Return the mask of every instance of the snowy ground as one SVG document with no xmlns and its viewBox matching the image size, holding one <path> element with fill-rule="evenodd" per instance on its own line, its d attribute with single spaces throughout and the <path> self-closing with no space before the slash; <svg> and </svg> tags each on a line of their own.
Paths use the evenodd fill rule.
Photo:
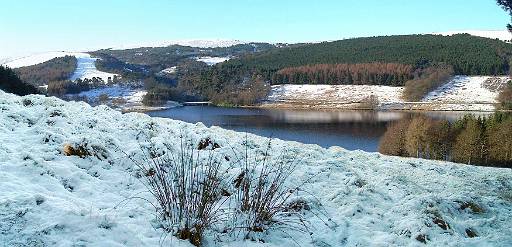
<svg viewBox="0 0 512 247">
<path fill-rule="evenodd" d="M 79 79 L 91 79 L 94 77 L 101 78 L 106 84 L 108 81 L 108 77 L 112 80 L 115 74 L 104 72 L 97 70 L 95 65 L 95 61 L 99 58 L 91 58 L 90 54 L 84 53 L 78 53 L 74 55 L 77 59 L 77 67 L 74 73 L 70 79 L 72 81 Z"/>
<path fill-rule="evenodd" d="M 286 85 L 276 85 L 272 86 L 271 92 L 267 99 L 268 101 L 267 106 L 274 105 L 295 107 L 293 106 L 298 106 L 306 108 L 338 108 L 353 107 L 371 95 L 375 95 L 383 103 L 399 102 L 403 88 L 399 87 L 378 86 L 370 85 L 294 85 L 288 84 Z"/>
<path fill-rule="evenodd" d="M 210 66 L 215 65 L 215 64 L 227 61 L 232 58 L 228 57 L 214 57 L 206 56 L 204 57 L 197 57 L 196 60 L 197 61 L 203 62 L 209 65 Z"/>
<path fill-rule="evenodd" d="M 357 108 L 364 99 L 372 95 L 377 96 L 380 103 L 379 108 L 384 109 L 393 109 L 400 110 L 404 109 L 417 110 L 456 110 L 479 111 L 493 111 L 497 102 L 496 98 L 499 92 L 499 85 L 504 85 L 508 79 L 507 77 L 496 77 L 496 83 L 490 87 L 485 85 L 486 80 L 495 77 L 483 76 L 456 76 L 449 82 L 429 94 L 420 102 L 405 102 L 402 98 L 403 87 L 399 87 L 360 85 L 273 85 L 271 92 L 263 106 L 268 107 L 311 108 L 322 108 L 331 109 L 340 108 L 344 109 L 351 108 Z"/>
<path fill-rule="evenodd" d="M 494 110 L 494 104 L 498 102 L 496 99 L 499 93 L 499 88 L 494 90 L 484 86 L 485 82 L 490 77 L 486 76 L 476 76 L 472 77 L 462 76 L 456 76 L 454 79 L 440 87 L 426 96 L 423 101 L 428 102 L 445 104 L 452 106 L 448 108 L 456 108 L 452 110 L 463 110 L 467 108 L 471 108 L 474 110 L 490 111 Z M 502 85 L 506 83 L 509 77 L 498 77 Z"/>
<path fill-rule="evenodd" d="M 138 180 L 132 176 L 133 166 L 124 153 L 141 155 L 139 145 L 147 145 L 146 137 L 157 145 L 165 141 L 175 146 L 181 134 L 196 140 L 209 137 L 221 146 L 213 152 L 220 157 L 246 152 L 242 142 L 247 141 L 252 153 L 265 150 L 267 139 L 253 135 L 166 119 L 154 118 L 138 113 L 123 114 L 103 106 L 93 108 L 84 103 L 68 102 L 42 96 L 20 97 L 0 92 L 0 217 L 0 243 L 11 246 L 192 246 L 169 235 L 164 240 L 162 231 L 154 220 L 154 208 L 142 198 L 153 200 Z M 287 150 L 290 157 L 295 157 L 300 163 L 287 185 L 292 186 L 308 180 L 302 188 L 310 193 L 302 195 L 311 208 L 304 212 L 311 233 L 271 231 L 261 236 L 264 242 L 254 242 L 227 236 L 210 231 L 206 232 L 205 246 L 296 246 L 296 242 L 303 246 L 423 246 L 422 239 L 432 246 L 511 246 L 512 239 L 512 170 L 469 166 L 450 163 L 408 158 L 391 157 L 359 151 L 350 152 L 336 146 L 326 150 L 318 146 L 275 140 L 272 143 L 274 154 Z M 63 155 L 63 146 L 67 144 L 86 144 L 95 155 L 83 158 Z M 315 214 L 323 211 L 330 219 L 324 224 Z M 223 168 L 235 164 L 220 158 Z"/>
</svg>

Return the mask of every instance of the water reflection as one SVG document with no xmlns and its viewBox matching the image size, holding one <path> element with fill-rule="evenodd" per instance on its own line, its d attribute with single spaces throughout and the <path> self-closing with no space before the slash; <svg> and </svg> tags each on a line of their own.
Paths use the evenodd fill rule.
<svg viewBox="0 0 512 247">
<path fill-rule="evenodd" d="M 229 108 L 205 106 L 188 106 L 147 113 L 152 116 L 169 118 L 194 123 L 201 122 L 207 126 L 217 126 L 232 130 L 252 133 L 264 136 L 312 144 L 317 144 L 324 147 L 340 146 L 350 150 L 359 149 L 372 152 L 377 151 L 379 140 L 386 130 L 387 125 L 391 122 L 404 118 L 420 114 L 436 119 L 445 119 L 453 121 L 462 117 L 468 112 L 424 112 L 420 113 L 391 111 L 387 112 L 357 111 L 332 111 L 310 110 L 265 109 L 247 108 Z M 484 116 L 490 113 L 473 113 Z"/>
</svg>

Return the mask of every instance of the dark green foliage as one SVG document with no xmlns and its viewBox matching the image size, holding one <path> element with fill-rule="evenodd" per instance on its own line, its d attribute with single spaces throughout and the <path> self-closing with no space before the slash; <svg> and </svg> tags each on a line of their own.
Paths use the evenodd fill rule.
<svg viewBox="0 0 512 247">
<path fill-rule="evenodd" d="M 91 89 L 99 87 L 105 84 L 100 78 L 95 77 L 91 79 L 85 79 L 83 80 L 79 79 L 74 82 L 69 80 L 55 81 L 51 81 L 48 83 L 47 94 L 54 96 L 63 96 L 66 94 L 77 94 L 83 91 L 87 91 Z"/>
<path fill-rule="evenodd" d="M 16 73 L 20 76 L 21 80 L 27 83 L 37 86 L 41 86 L 46 85 L 51 81 L 57 81 L 68 80 L 73 74 L 77 66 L 77 61 L 76 57 L 72 56 L 65 56 L 52 59 L 43 63 L 31 66 L 23 67 L 15 69 Z"/>
<path fill-rule="evenodd" d="M 512 0 L 497 0 L 498 5 L 499 5 L 506 11 L 511 15 L 512 15 Z M 512 32 L 512 26 L 511 24 L 507 24 L 507 29 Z"/>
<path fill-rule="evenodd" d="M 179 66 L 180 64 L 189 60 L 193 60 L 197 57 L 206 56 L 218 57 L 235 56 L 240 56 L 245 54 L 266 51 L 271 49 L 275 49 L 275 46 L 267 43 L 252 43 L 248 44 L 242 44 L 229 47 L 205 48 L 190 47 L 177 45 L 173 45 L 165 47 L 146 47 L 122 50 L 100 50 L 92 53 L 93 55 L 102 58 L 96 62 L 99 70 L 120 74 L 125 78 L 141 79 L 154 76 L 159 72 L 164 69 L 175 66 Z"/>
<path fill-rule="evenodd" d="M 512 45 L 501 41 L 477 37 L 466 34 L 460 34 L 451 36 L 429 35 L 416 35 L 394 36 L 359 38 L 305 45 L 300 45 L 271 50 L 267 52 L 248 55 L 238 59 L 234 59 L 219 65 L 220 69 L 228 71 L 235 69 L 253 72 L 263 75 L 267 79 L 272 79 L 274 74 L 280 69 L 314 64 L 365 63 L 379 62 L 384 63 L 396 63 L 412 65 L 419 69 L 431 63 L 444 63 L 453 67 L 455 73 L 465 75 L 489 75 L 506 74 L 509 68 L 508 62 L 512 52 Z"/>
<path fill-rule="evenodd" d="M 390 155 L 407 156 L 422 158 L 452 161 L 474 165 L 506 167 L 512 168 L 512 115 L 508 113 L 497 113 L 486 118 L 482 118 L 471 115 L 467 115 L 458 121 L 451 123 L 445 120 L 434 120 L 423 117 L 416 117 L 412 119 L 405 119 L 391 125 L 381 140 L 379 148 L 379 152 Z"/>
<path fill-rule="evenodd" d="M 13 93 L 21 96 L 31 94 L 38 94 L 39 92 L 37 88 L 32 85 L 24 83 L 16 74 L 12 69 L 6 67 L 0 66 L 0 90 L 2 90 L 9 93 Z"/>
</svg>

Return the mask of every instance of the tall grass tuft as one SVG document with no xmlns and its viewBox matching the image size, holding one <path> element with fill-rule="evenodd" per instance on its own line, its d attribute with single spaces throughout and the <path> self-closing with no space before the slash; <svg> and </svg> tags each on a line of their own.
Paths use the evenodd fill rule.
<svg viewBox="0 0 512 247">
<path fill-rule="evenodd" d="M 164 229 L 181 239 L 187 239 L 196 246 L 201 246 L 204 232 L 213 224 L 219 223 L 225 215 L 221 207 L 227 199 L 222 197 L 224 176 L 220 169 L 220 164 L 211 150 L 205 159 L 202 159 L 192 142 L 181 138 L 179 150 L 174 150 L 170 145 L 166 145 L 168 152 L 158 153 L 155 149 L 145 150 L 146 158 L 142 161 L 132 159 L 140 171 L 138 177 L 158 203 L 157 208 L 159 220 L 162 222 Z"/>
</svg>

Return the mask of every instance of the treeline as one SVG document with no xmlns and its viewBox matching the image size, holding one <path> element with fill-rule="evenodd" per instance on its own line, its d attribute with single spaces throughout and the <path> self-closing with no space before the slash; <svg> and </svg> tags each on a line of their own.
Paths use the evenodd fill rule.
<svg viewBox="0 0 512 247">
<path fill-rule="evenodd" d="M 314 44 L 298 45 L 244 56 L 239 59 L 233 59 L 220 65 L 221 69 L 228 70 L 235 68 L 246 72 L 257 73 L 264 76 L 266 80 L 272 80 L 274 74 L 281 69 L 316 64 L 344 64 L 371 63 L 375 62 L 407 64 L 419 68 L 427 64 L 443 63 L 452 67 L 455 74 L 466 75 L 500 75 L 507 74 L 512 53 L 512 45 L 501 41 L 473 36 L 466 34 L 460 34 L 451 36 L 431 35 L 414 35 L 392 36 L 360 38 Z"/>
<path fill-rule="evenodd" d="M 267 96 L 270 91 L 270 86 L 261 75 L 255 74 L 247 74 L 242 71 L 235 68 L 231 70 L 224 70 L 217 67 L 207 68 L 199 68 L 195 67 L 183 71 L 178 82 L 178 89 L 187 95 L 191 95 L 203 100 L 208 100 L 217 105 L 228 105 L 232 106 L 251 105 L 258 102 Z"/>
<path fill-rule="evenodd" d="M 22 81 L 37 86 L 42 86 L 47 84 L 51 81 L 57 81 L 68 80 L 73 74 L 77 66 L 77 61 L 76 57 L 72 56 L 65 56 L 52 59 L 43 63 L 31 66 L 23 67 L 15 69 L 16 73 L 18 74 Z"/>
<path fill-rule="evenodd" d="M 38 89 L 34 86 L 29 84 L 24 83 L 17 75 L 14 70 L 0 65 L 0 90 L 9 93 L 17 94 L 22 96 L 30 94 L 36 94 L 40 93 Z"/>
<path fill-rule="evenodd" d="M 507 167 L 512 169 L 512 115 L 504 113 L 496 113 L 488 118 L 482 118 L 469 115 L 453 123 L 446 120 L 435 120 L 425 117 L 415 117 L 411 119 L 404 119 L 390 125 L 381 140 L 379 147 L 379 152 L 389 155 L 415 157 L 420 158 L 450 161 L 474 165 Z"/>
<path fill-rule="evenodd" d="M 324 84 L 347 85 L 361 84 L 378 85 L 401 86 L 407 80 L 413 79 L 414 75 L 414 69 L 412 65 L 399 64 L 395 63 L 382 63 L 376 62 L 374 63 L 352 64 L 319 64 L 285 68 L 280 70 L 273 76 L 272 81 L 275 84 Z"/>
<path fill-rule="evenodd" d="M 441 64 L 439 65 L 433 65 L 421 70 L 419 70 L 412 80 L 406 81 L 404 89 L 403 94 L 404 100 L 415 102 L 420 101 L 430 92 L 434 90 L 445 83 L 453 77 L 454 71 L 452 67 L 448 65 Z"/>
<path fill-rule="evenodd" d="M 81 92 L 90 90 L 105 85 L 105 83 L 102 79 L 97 77 L 93 77 L 92 79 L 84 78 L 86 79 L 79 79 L 73 82 L 69 80 L 51 81 L 48 83 L 47 92 L 48 95 L 61 97 L 67 94 L 77 94 Z"/>
</svg>

